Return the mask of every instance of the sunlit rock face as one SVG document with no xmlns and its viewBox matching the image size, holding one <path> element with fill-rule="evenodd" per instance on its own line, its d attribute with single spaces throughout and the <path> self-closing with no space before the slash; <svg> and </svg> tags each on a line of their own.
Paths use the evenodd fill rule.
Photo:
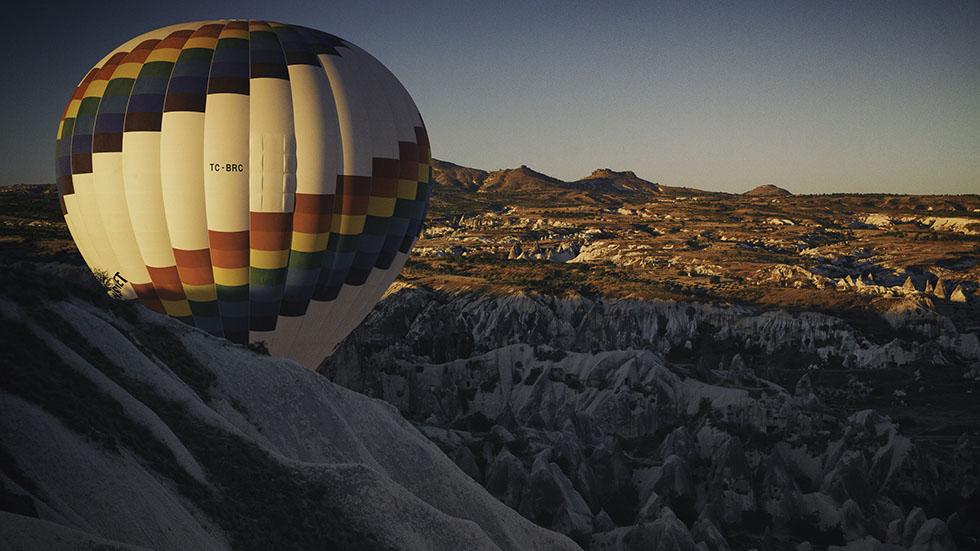
<svg viewBox="0 0 980 551">
<path fill-rule="evenodd" d="M 969 509 L 978 487 L 975 451 L 964 443 L 962 460 L 955 466 L 903 434 L 894 420 L 867 408 L 851 414 L 831 405 L 836 401 L 858 404 L 868 391 L 859 380 L 829 387 L 819 379 L 822 371 L 887 370 L 901 366 L 960 371 L 977 362 L 973 333 L 959 334 L 939 314 L 919 315 L 911 307 L 862 324 L 815 312 L 755 311 L 750 308 L 650 301 L 454 293 L 404 286 L 396 288 L 320 368 L 330 379 L 393 404 L 498 499 L 540 525 L 560 532 L 593 549 L 699 549 L 875 547 L 889 539 L 889 528 L 921 504 L 946 502 L 923 513 L 932 522 L 923 540 L 970 542 L 976 535 L 949 513 Z M 898 537 L 902 549 L 912 547 L 921 525 Z M 790 370 L 797 374 L 781 385 L 772 381 Z"/>
</svg>

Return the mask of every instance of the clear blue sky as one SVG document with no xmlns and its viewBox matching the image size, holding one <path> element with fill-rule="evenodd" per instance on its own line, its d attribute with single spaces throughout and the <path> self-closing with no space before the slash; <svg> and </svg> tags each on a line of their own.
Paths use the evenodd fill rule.
<svg viewBox="0 0 980 551">
<path fill-rule="evenodd" d="M 798 192 L 980 193 L 980 2 L 897 2 L 659 3 L 567 2 L 278 2 L 159 0 L 155 2 L 51 3 L 44 8 L 8 10 L 3 40 L 5 76 L 0 86 L 3 131 L 0 140 L 5 164 L 0 183 L 53 181 L 53 140 L 59 116 L 75 84 L 95 61 L 120 43 L 147 30 L 180 21 L 213 18 L 263 18 L 312 26 L 344 37 L 373 53 L 401 79 L 415 98 L 426 121 L 435 157 L 490 170 L 524 164 L 560 178 L 578 178 L 598 167 L 635 170 L 642 177 L 667 184 L 737 192 L 770 181 Z"/>
</svg>

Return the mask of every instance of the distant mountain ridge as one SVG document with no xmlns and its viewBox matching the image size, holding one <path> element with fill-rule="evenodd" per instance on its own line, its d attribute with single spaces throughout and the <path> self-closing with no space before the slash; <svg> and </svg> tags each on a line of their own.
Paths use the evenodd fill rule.
<svg viewBox="0 0 980 551">
<path fill-rule="evenodd" d="M 573 181 L 565 181 L 537 171 L 525 165 L 515 168 L 490 171 L 461 166 L 450 162 L 433 159 L 433 178 L 437 184 L 467 191 L 486 192 L 513 192 L 546 191 L 622 193 L 629 194 L 658 194 L 664 192 L 664 186 L 639 177 L 632 171 L 618 171 L 608 168 L 597 169 L 587 176 Z"/>
<path fill-rule="evenodd" d="M 461 190 L 481 193 L 490 192 L 520 193 L 525 192 L 555 192 L 577 193 L 583 197 L 597 198 L 597 194 L 607 197 L 657 195 L 732 195 L 726 192 L 711 191 L 690 187 L 667 186 L 641 178 L 634 171 L 628 170 L 621 171 L 610 168 L 597 168 L 589 175 L 579 179 L 567 181 L 539 172 L 525 165 L 490 171 L 464 166 L 433 158 L 432 165 L 433 179 L 438 185 Z M 786 197 L 794 195 L 787 189 L 768 183 L 753 188 L 740 195 L 747 197 Z"/>
</svg>

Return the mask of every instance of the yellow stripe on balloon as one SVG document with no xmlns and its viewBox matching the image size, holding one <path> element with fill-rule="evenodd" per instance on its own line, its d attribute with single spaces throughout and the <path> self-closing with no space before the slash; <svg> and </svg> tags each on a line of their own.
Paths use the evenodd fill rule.
<svg viewBox="0 0 980 551">
<path fill-rule="evenodd" d="M 364 215 L 335 215 L 332 220 L 331 232 L 347 235 L 356 235 L 362 232 L 366 216 Z"/>
<path fill-rule="evenodd" d="M 193 285 L 185 283 L 184 282 L 183 287 L 187 300 L 197 302 L 208 302 L 217 300 L 216 291 L 214 284 L 198 285 Z"/>
<path fill-rule="evenodd" d="M 249 284 L 249 267 L 237 268 L 221 268 L 213 265 L 212 270 L 216 284 L 226 286 L 237 286 Z"/>
<path fill-rule="evenodd" d="M 219 39 L 231 38 L 244 39 L 249 39 L 250 37 L 248 30 L 232 29 L 224 28 L 219 35 Z"/>
<path fill-rule="evenodd" d="M 134 62 L 120 64 L 113 73 L 111 79 L 124 78 L 136 79 L 142 66 L 142 63 Z"/>
<path fill-rule="evenodd" d="M 396 197 L 383 197 L 371 196 L 369 199 L 367 214 L 372 216 L 388 218 L 393 214 L 396 201 Z"/>
<path fill-rule="evenodd" d="M 186 317 L 191 316 L 191 311 L 187 301 L 175 301 L 161 300 L 161 304 L 163 305 L 164 309 L 169 316 L 178 317 Z"/>
<path fill-rule="evenodd" d="M 66 111 L 65 118 L 67 119 L 76 117 L 80 106 L 81 101 L 77 99 L 72 99 Z"/>
<path fill-rule="evenodd" d="M 197 48 L 214 49 L 218 39 L 215 37 L 205 37 L 194 37 L 187 40 L 184 45 L 184 49 Z"/>
<path fill-rule="evenodd" d="M 302 252 L 318 252 L 326 249 L 329 233 L 313 233 L 293 232 L 292 237 L 291 249 Z"/>
<path fill-rule="evenodd" d="M 144 63 L 144 64 L 154 62 L 165 62 L 174 63 L 177 59 L 180 52 L 180 48 L 161 48 L 159 49 L 154 49 L 149 55 Z"/>
<path fill-rule="evenodd" d="M 250 264 L 252 268 L 269 269 L 277 269 L 287 267 L 289 255 L 289 250 L 277 251 L 267 251 L 255 249 L 250 249 Z"/>
<path fill-rule="evenodd" d="M 94 97 L 101 98 L 104 94 L 105 89 L 108 83 L 108 80 L 93 80 L 88 86 L 85 93 L 84 98 L 90 98 Z"/>
<path fill-rule="evenodd" d="M 417 181 L 400 179 L 398 183 L 397 197 L 401 199 L 412 200 L 416 199 L 417 189 Z"/>
</svg>

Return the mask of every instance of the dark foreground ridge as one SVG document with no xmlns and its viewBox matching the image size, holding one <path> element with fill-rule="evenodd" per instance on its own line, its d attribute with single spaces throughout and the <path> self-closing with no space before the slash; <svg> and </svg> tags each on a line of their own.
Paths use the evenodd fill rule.
<svg viewBox="0 0 980 551">
<path fill-rule="evenodd" d="M 82 268 L 61 264 L 17 264 L 7 267 L 0 286 L 0 371 L 0 538 L 5 549 L 229 549 L 572 549 L 576 546 L 563 536 L 539 528 L 490 496 L 387 404 L 348 391 L 293 363 L 259 355 L 133 305 L 111 302 Z"/>
</svg>

